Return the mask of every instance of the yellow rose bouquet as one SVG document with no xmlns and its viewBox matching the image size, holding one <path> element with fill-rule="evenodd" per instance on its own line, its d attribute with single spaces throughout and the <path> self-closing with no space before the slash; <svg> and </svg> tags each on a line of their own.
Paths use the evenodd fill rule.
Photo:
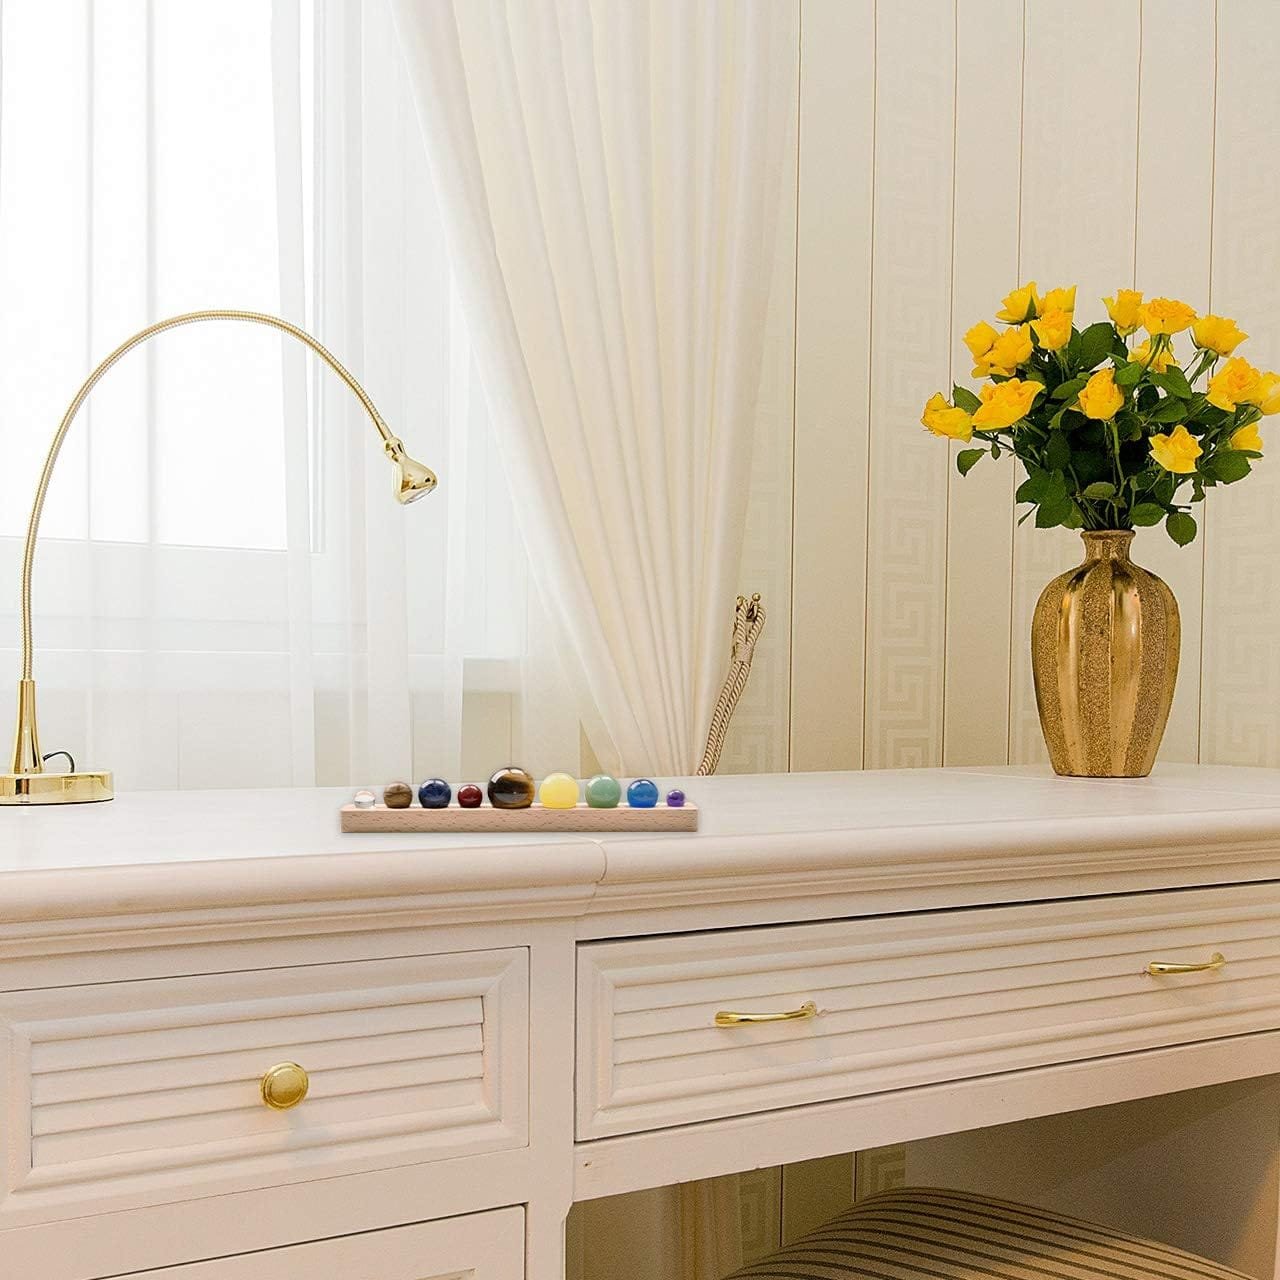
<svg viewBox="0 0 1280 1280">
<path fill-rule="evenodd" d="M 1246 337 L 1231 318 L 1198 314 L 1190 305 L 1164 297 L 1145 301 L 1141 292 L 1123 289 L 1103 300 L 1110 318 L 1080 329 L 1074 324 L 1075 286 L 1039 293 L 1034 281 L 1010 293 L 996 317 L 1002 330 L 982 320 L 963 336 L 974 362 L 973 377 L 987 379 L 979 394 L 956 384 L 950 401 L 937 392 L 925 406 L 921 423 L 935 435 L 981 445 L 959 451 L 956 464 L 963 476 L 985 455 L 1013 454 L 1027 471 L 1016 500 L 1033 505 L 1036 526 L 1097 530 L 1127 529 L 1164 523 L 1169 536 L 1181 546 L 1194 540 L 1198 528 L 1192 510 L 1209 488 L 1242 480 L 1262 453 L 1259 419 L 1280 411 L 1280 374 L 1261 371 L 1233 352 Z"/>
</svg>

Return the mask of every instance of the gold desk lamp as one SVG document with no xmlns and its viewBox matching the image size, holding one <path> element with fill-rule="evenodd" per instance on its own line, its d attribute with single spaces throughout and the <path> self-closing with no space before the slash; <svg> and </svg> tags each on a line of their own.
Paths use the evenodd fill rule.
<svg viewBox="0 0 1280 1280">
<path fill-rule="evenodd" d="M 358 398 L 382 440 L 384 451 L 395 467 L 395 498 L 404 505 L 430 492 L 437 484 L 435 473 L 406 454 L 403 443 L 391 433 L 365 390 L 347 369 L 318 341 L 291 323 L 268 314 L 236 310 L 203 310 L 171 317 L 143 329 L 116 348 L 88 376 L 67 408 L 45 458 L 28 523 L 22 566 L 21 608 L 22 664 L 12 771 L 0 774 L 0 805 L 30 805 L 106 801 L 114 796 L 110 771 L 45 772 L 37 730 L 35 683 L 33 678 L 32 577 L 37 535 L 51 475 L 71 423 L 91 390 L 112 366 L 135 347 L 167 329 L 208 320 L 246 321 L 275 328 L 298 339 L 324 360 Z"/>
</svg>

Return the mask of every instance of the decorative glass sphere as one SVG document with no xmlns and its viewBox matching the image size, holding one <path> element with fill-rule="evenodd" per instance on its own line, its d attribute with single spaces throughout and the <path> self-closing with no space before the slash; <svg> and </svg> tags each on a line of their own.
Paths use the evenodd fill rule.
<svg viewBox="0 0 1280 1280">
<path fill-rule="evenodd" d="M 539 801 L 544 808 L 553 809 L 572 809 L 577 805 L 579 796 L 579 786 L 576 779 L 564 772 L 556 772 L 547 776 L 542 782 L 539 789 Z"/>
<path fill-rule="evenodd" d="M 606 774 L 599 774 L 592 777 L 586 784 L 586 799 L 589 806 L 595 808 L 612 808 L 619 804 L 622 793 L 621 784 L 613 777 Z"/>
<path fill-rule="evenodd" d="M 353 797 L 353 803 L 356 808 L 363 809 L 370 809 L 374 807 L 376 803 L 376 796 L 371 790 L 365 789 L 361 789 L 356 792 Z"/>
<path fill-rule="evenodd" d="M 477 784 L 469 783 L 458 787 L 457 797 L 458 805 L 463 808 L 476 808 L 481 806 L 484 796 L 482 789 Z"/>
<path fill-rule="evenodd" d="M 422 808 L 433 809 L 447 808 L 453 795 L 449 783 L 442 779 L 434 778 L 424 781 L 420 786 L 418 792 L 418 798 Z"/>
<path fill-rule="evenodd" d="M 668 807 L 683 807 L 686 802 L 686 796 L 682 789 L 676 788 L 668 792 L 666 798 L 666 803 Z"/>
<path fill-rule="evenodd" d="M 630 808 L 652 808 L 656 806 L 659 794 L 657 786 L 652 780 L 641 778 L 633 781 L 627 788 L 627 802 Z"/>
<path fill-rule="evenodd" d="M 414 794 L 412 788 L 406 783 L 397 781 L 387 785 L 383 792 L 383 802 L 389 809 L 405 809 L 411 806 Z"/>
<path fill-rule="evenodd" d="M 533 778 L 526 770 L 513 766 L 509 766 L 494 773 L 488 783 L 488 795 L 490 802 L 495 808 L 506 809 L 516 809 L 527 808 L 532 805 L 535 794 L 535 786 Z"/>
</svg>

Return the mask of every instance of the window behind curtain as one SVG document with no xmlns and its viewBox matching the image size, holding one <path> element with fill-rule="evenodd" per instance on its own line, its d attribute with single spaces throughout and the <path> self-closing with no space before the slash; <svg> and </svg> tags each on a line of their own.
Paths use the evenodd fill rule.
<svg viewBox="0 0 1280 1280">
<path fill-rule="evenodd" d="M 138 1 L 3 0 L 0 4 L 0 567 L 0 660 L 16 662 L 17 549 L 41 458 L 69 398 L 93 364 L 138 327 L 179 311 L 227 306 L 278 313 L 312 331 L 362 379 L 391 426 L 443 479 L 436 495 L 405 511 L 390 502 L 390 470 L 354 398 L 303 348 L 255 325 L 207 324 L 167 333 L 131 355 L 97 387 L 68 439 L 46 510 L 36 584 L 38 664 L 46 751 L 76 742 L 134 787 L 380 781 L 376 768 L 443 773 L 502 763 L 516 745 L 518 684 L 525 655 L 526 568 L 450 274 L 427 166 L 385 6 L 336 0 L 223 0 L 217 6 Z"/>
</svg>

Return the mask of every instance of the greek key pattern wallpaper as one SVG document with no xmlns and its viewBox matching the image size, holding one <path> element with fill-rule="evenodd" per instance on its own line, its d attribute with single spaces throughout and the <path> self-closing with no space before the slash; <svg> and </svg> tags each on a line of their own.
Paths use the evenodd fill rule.
<svg viewBox="0 0 1280 1280">
<path fill-rule="evenodd" d="M 1069 7 L 1001 0 L 804 0 L 799 106 L 794 421 L 777 423 L 791 447 L 789 521 L 778 498 L 779 472 L 759 476 L 761 518 L 750 553 L 772 592 L 790 587 L 791 657 L 788 715 L 771 722 L 789 749 L 764 752 L 770 717 L 782 714 L 775 647 L 741 733 L 741 766 L 785 756 L 793 769 L 1044 762 L 1027 646 L 1030 614 L 1045 583 L 1081 559 L 1078 539 L 1019 524 L 1013 496 L 1019 478 L 1003 460 L 959 478 L 952 455 L 918 426 L 919 407 L 932 391 L 969 381 L 961 334 L 993 313 L 1007 289 L 1033 278 L 1043 287 L 1078 284 L 1077 315 L 1101 319 L 1101 297 L 1121 287 L 1184 298 L 1200 309 L 1236 316 L 1251 334 L 1246 354 L 1264 368 L 1280 367 L 1280 168 L 1255 159 L 1268 152 L 1268 121 L 1280 110 L 1280 83 L 1266 71 L 1280 56 L 1280 8 L 1263 0 L 1081 0 Z M 1202 535 L 1190 547 L 1175 548 L 1160 528 L 1139 532 L 1134 557 L 1168 580 L 1179 601 L 1183 630 L 1181 678 L 1161 759 L 1280 766 L 1280 675 L 1262 657 L 1280 625 L 1280 461 L 1265 457 L 1246 485 L 1211 493 L 1197 513 Z"/>
</svg>

